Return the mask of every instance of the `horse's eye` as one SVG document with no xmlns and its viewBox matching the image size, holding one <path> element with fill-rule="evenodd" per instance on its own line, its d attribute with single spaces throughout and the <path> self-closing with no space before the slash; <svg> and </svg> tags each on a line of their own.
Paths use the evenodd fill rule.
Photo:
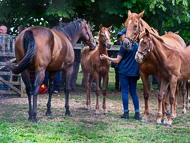
<svg viewBox="0 0 190 143">
<path fill-rule="evenodd" d="M 137 25 L 135 25 L 134 28 L 137 28 Z"/>
</svg>

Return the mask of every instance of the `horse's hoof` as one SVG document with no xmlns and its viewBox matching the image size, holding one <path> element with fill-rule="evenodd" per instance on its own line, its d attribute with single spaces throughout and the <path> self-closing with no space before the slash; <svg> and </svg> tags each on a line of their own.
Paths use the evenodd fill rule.
<svg viewBox="0 0 190 143">
<path fill-rule="evenodd" d="M 177 114 L 174 114 L 174 118 L 177 118 Z"/>
<path fill-rule="evenodd" d="M 52 115 L 52 112 L 46 112 L 46 116 Z"/>
<path fill-rule="evenodd" d="M 166 127 L 171 127 L 171 125 L 169 124 L 167 124 Z"/>
<path fill-rule="evenodd" d="M 66 111 L 65 116 L 69 116 L 72 117 L 72 116 L 71 112 L 67 112 Z"/>
<path fill-rule="evenodd" d="M 87 111 L 91 111 L 92 109 L 92 107 L 88 108 L 87 107 Z"/>
<path fill-rule="evenodd" d="M 147 119 L 143 118 L 142 119 L 141 121 L 147 123 Z"/>
<path fill-rule="evenodd" d="M 38 117 L 36 117 L 32 120 L 34 124 L 35 123 L 39 123 L 40 121 L 39 122 Z"/>
<path fill-rule="evenodd" d="M 108 115 L 108 113 L 104 113 L 104 115 Z"/>
<path fill-rule="evenodd" d="M 33 122 L 33 118 L 31 116 L 30 118 L 29 116 L 28 121 Z"/>
<path fill-rule="evenodd" d="M 158 126 L 162 125 L 160 124 L 162 123 L 157 123 Z"/>
<path fill-rule="evenodd" d="M 186 114 L 188 112 L 186 111 L 182 111 L 182 114 Z"/>
<path fill-rule="evenodd" d="M 163 122 L 163 124 L 167 124 L 168 120 L 166 119 L 164 119 Z"/>
<path fill-rule="evenodd" d="M 96 116 L 100 115 L 98 114 L 100 113 L 95 113 Z"/>
<path fill-rule="evenodd" d="M 167 115 L 171 114 L 170 113 L 170 110 L 167 110 L 166 116 Z"/>
</svg>

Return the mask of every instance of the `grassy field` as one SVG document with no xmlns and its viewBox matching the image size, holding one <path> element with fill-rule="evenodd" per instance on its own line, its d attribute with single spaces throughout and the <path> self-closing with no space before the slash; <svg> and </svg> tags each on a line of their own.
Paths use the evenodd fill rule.
<svg viewBox="0 0 190 143">
<path fill-rule="evenodd" d="M 60 143 L 69 142 L 93 142 L 97 143 L 102 142 L 108 143 L 113 142 L 113 143 L 124 142 L 132 142 L 136 143 L 143 142 L 190 142 L 190 109 L 187 109 L 188 114 L 181 114 L 182 108 L 182 102 L 179 101 L 177 111 L 178 117 L 175 119 L 171 128 L 166 128 L 165 125 L 157 126 L 156 124 L 157 110 L 157 90 L 151 91 L 151 95 L 149 101 L 150 113 L 147 124 L 133 119 L 134 113 L 131 97 L 129 102 L 130 114 L 129 113 L 130 119 L 128 120 L 121 119 L 122 109 L 121 92 L 113 92 L 114 86 L 114 71 L 111 67 L 107 100 L 106 100 L 108 111 L 108 116 L 103 115 L 101 105 L 103 99 L 100 95 L 100 104 L 101 112 L 99 116 L 95 116 L 94 113 L 95 109 L 90 112 L 86 111 L 86 93 L 80 91 L 76 93 L 71 93 L 70 100 L 70 109 L 73 115 L 72 117 L 68 117 L 64 116 L 65 111 L 64 106 L 64 93 L 52 97 L 52 108 L 53 116 L 45 116 L 47 99 L 47 95 L 39 95 L 38 100 L 38 116 L 40 121 L 38 124 L 27 121 L 28 115 L 28 103 L 27 98 L 0 98 L 0 142 L 4 143 L 15 142 L 30 142 L 47 143 L 62 142 Z M 143 115 L 144 107 L 143 90 L 142 81 L 139 79 L 137 88 L 140 104 L 141 117 Z M 81 85 L 82 77 L 82 73 L 79 73 L 77 83 Z M 95 102 L 96 100 L 95 93 L 92 93 L 93 108 L 95 108 Z M 153 84 L 153 89 L 157 89 L 157 86 Z"/>
<path fill-rule="evenodd" d="M 120 118 L 122 111 L 121 96 L 115 96 L 114 94 L 120 94 L 116 93 L 113 94 L 109 93 L 107 97 L 108 115 L 106 116 L 101 113 L 98 117 L 94 115 L 94 110 L 90 112 L 86 111 L 85 104 L 86 97 L 85 93 L 75 94 L 74 92 L 70 97 L 70 107 L 73 117 L 68 117 L 64 116 L 65 109 L 64 108 L 64 102 L 61 101 L 64 100 L 64 96 L 53 96 L 52 101 L 52 106 L 53 116 L 45 116 L 47 99 L 47 95 L 40 95 L 38 98 L 38 116 L 40 120 L 38 124 L 29 122 L 27 121 L 28 115 L 28 106 L 27 99 L 19 98 L 0 99 L 0 142 L 6 143 L 7 142 L 38 142 L 42 143 L 57 142 L 108 142 L 106 143 L 115 142 L 113 143 L 122 142 L 190 142 L 190 118 L 189 109 L 187 110 L 188 114 L 182 115 L 181 113 L 182 107 L 177 108 L 178 117 L 175 119 L 171 128 L 166 128 L 165 125 L 158 126 L 156 125 L 157 105 L 156 97 L 150 97 L 150 102 L 149 102 L 151 110 L 150 117 L 148 123 L 144 123 L 133 119 L 134 113 L 130 110 L 130 120 L 125 120 Z M 142 95 L 139 95 L 140 102 L 140 106 L 142 113 L 144 107 L 143 103 L 143 99 Z M 129 107 L 132 108 L 132 102 L 130 97 Z M 93 94 L 92 98 L 92 102 L 95 103 L 95 97 Z M 100 102 L 102 102 L 102 96 L 100 96 Z M 41 102 L 45 97 L 45 103 Z M 141 90 L 138 94 L 142 94 Z M 56 107 L 59 105 L 60 107 Z"/>
</svg>

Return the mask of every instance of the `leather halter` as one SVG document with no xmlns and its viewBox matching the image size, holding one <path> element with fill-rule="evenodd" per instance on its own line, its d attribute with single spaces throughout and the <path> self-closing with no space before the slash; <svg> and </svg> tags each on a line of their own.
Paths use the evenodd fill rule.
<svg viewBox="0 0 190 143">
<path fill-rule="evenodd" d="M 89 37 L 88 43 L 87 41 L 87 44 L 91 42 L 93 42 L 91 41 L 95 38 L 92 37 L 91 39 L 91 37 L 88 30 L 88 25 L 87 25 L 85 20 L 82 21 L 85 23 L 86 34 L 87 33 Z"/>
<path fill-rule="evenodd" d="M 105 45 L 106 41 L 106 40 L 110 40 L 110 38 L 109 37 L 104 40 L 100 37 L 100 39 Z"/>
<path fill-rule="evenodd" d="M 138 52 L 144 56 L 144 59 L 146 57 L 146 53 L 149 52 L 150 52 L 151 45 L 152 35 L 150 33 L 150 39 L 149 46 L 145 52 L 139 51 L 138 49 Z"/>
<path fill-rule="evenodd" d="M 140 19 L 139 21 L 139 31 L 135 37 L 134 39 L 129 38 L 131 37 L 125 36 L 125 38 L 126 38 L 131 42 L 133 46 L 134 46 L 136 42 L 138 37 L 140 34 L 141 27 L 140 23 Z"/>
</svg>

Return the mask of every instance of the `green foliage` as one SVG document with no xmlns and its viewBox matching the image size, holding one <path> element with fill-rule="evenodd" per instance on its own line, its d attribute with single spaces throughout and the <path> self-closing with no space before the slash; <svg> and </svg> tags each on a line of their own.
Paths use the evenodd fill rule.
<svg viewBox="0 0 190 143">
<path fill-rule="evenodd" d="M 56 17 L 60 17 L 71 18 L 69 17 L 74 16 L 75 12 L 74 11 L 75 7 L 73 5 L 73 1 L 67 0 L 53 0 L 55 1 L 51 2 L 48 8 L 46 14 L 48 15 L 46 16 L 52 15 Z"/>
<path fill-rule="evenodd" d="M 164 31 L 177 29 L 184 38 L 188 39 L 188 35 L 186 36 L 187 32 L 185 30 L 189 25 L 190 17 L 189 10 L 190 1 L 186 0 L 136 0 L 78 0 L 32 0 L 34 1 L 26 0 L 4 0 L 0 2 L 0 25 L 7 25 L 8 29 L 13 28 L 13 33 L 9 29 L 9 34 L 13 34 L 17 33 L 17 29 L 20 24 L 26 27 L 37 25 L 41 25 L 49 28 L 56 25 L 60 22 L 68 22 L 73 21 L 73 19 L 77 17 L 86 19 L 90 15 L 91 23 L 95 32 L 98 32 L 98 28 L 101 23 L 106 27 L 113 25 L 112 32 L 114 38 L 111 40 L 114 41 L 118 32 L 123 28 L 123 24 L 127 18 L 128 11 L 139 13 L 145 9 L 145 12 L 143 18 L 148 24 L 158 30 L 161 35 L 165 32 Z M 183 27 L 179 26 L 183 24 Z"/>
</svg>

